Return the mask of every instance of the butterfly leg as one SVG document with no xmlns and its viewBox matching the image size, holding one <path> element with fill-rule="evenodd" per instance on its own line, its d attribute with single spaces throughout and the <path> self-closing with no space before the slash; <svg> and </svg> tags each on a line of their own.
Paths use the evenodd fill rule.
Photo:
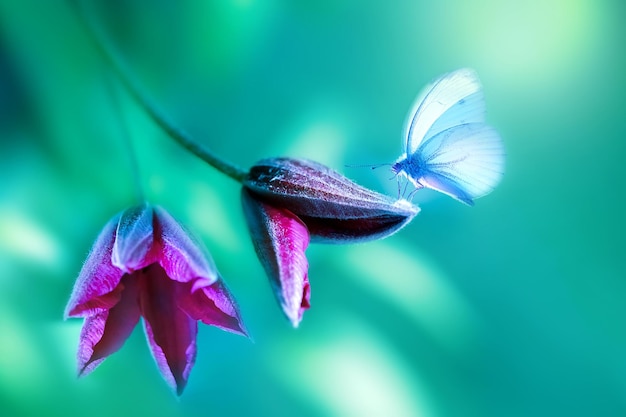
<svg viewBox="0 0 626 417">
<path fill-rule="evenodd" d="M 401 199 L 404 195 L 406 192 L 409 181 L 404 178 L 404 176 L 398 175 L 396 176 L 397 180 L 397 199 Z M 404 180 L 404 185 L 402 185 L 402 184 Z"/>
<path fill-rule="evenodd" d="M 412 201 L 413 198 L 416 193 L 421 187 L 415 187 L 409 194 L 407 197 L 408 202 L 409 201 Z"/>
<path fill-rule="evenodd" d="M 402 193 L 402 196 L 405 196 L 407 192 L 408 187 L 410 183 L 411 182 L 407 179 L 404 186 Z"/>
</svg>

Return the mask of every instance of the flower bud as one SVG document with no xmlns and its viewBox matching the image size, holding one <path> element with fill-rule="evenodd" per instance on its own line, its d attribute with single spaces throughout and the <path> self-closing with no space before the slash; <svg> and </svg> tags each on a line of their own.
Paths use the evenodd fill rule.
<svg viewBox="0 0 626 417">
<path fill-rule="evenodd" d="M 359 242 L 383 238 L 392 234 L 407 224 L 419 212 L 419 208 L 405 200 L 395 200 L 390 197 L 362 187 L 335 171 L 321 164 L 308 160 L 284 158 L 271 158 L 260 161 L 252 167 L 243 183 L 253 197 L 267 204 L 289 210 L 297 216 L 306 224 L 313 242 L 334 243 L 344 243 Z"/>
</svg>

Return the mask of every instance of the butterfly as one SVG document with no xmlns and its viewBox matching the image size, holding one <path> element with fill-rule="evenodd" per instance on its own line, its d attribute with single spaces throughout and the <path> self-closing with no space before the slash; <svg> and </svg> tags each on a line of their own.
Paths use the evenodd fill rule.
<svg viewBox="0 0 626 417">
<path fill-rule="evenodd" d="M 501 138 L 495 129 L 485 124 L 485 104 L 481 84 L 475 71 L 471 69 L 461 69 L 443 75 L 436 79 L 419 94 L 408 115 L 403 134 L 404 140 L 404 153 L 390 166 L 399 182 L 405 177 L 415 188 L 410 195 L 422 188 L 429 188 L 443 193 L 470 206 L 474 204 L 474 200 L 491 192 L 499 182 L 503 174 L 504 164 L 504 150 Z"/>
</svg>

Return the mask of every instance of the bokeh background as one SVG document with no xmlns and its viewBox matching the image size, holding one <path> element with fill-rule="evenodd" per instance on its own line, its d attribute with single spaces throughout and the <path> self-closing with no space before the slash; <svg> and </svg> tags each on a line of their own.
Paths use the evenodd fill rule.
<svg viewBox="0 0 626 417">
<path fill-rule="evenodd" d="M 306 157 L 325 163 L 364 185 L 394 195 L 397 187 L 386 167 L 375 170 L 347 166 L 391 162 L 400 154 L 402 123 L 414 97 L 427 82 L 442 73 L 466 66 L 476 68 L 484 84 L 489 122 L 501 132 L 507 151 L 506 173 L 500 186 L 470 209 L 443 195 L 422 191 L 415 197 L 423 212 L 406 228 L 386 240 L 354 246 L 309 246 L 312 305 L 298 330 L 293 330 L 281 314 L 251 244 L 241 212 L 238 184 L 214 171 L 164 135 L 119 87 L 110 88 L 112 77 L 65 1 L 0 0 L 0 415 L 5 416 L 416 416 L 626 416 L 626 273 L 625 262 L 626 120 L 626 3 L 616 0 L 353 1 L 335 0 L 85 1 L 87 11 L 156 104 L 199 142 L 244 168 L 268 156 Z M 122 349 L 84 379 L 75 378 L 75 356 L 81 320 L 61 320 L 74 280 L 97 233 L 111 216 L 137 201 L 127 136 L 136 151 L 141 186 L 149 200 L 166 208 L 205 242 L 238 301 L 255 342 L 205 326 L 200 327 L 198 359 L 185 392 L 178 400 L 162 380 L 151 357 L 140 325 Z"/>
</svg>

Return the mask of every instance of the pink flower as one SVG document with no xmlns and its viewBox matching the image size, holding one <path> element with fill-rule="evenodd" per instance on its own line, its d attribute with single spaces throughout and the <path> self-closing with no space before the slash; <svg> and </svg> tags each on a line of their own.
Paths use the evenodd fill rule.
<svg viewBox="0 0 626 417">
<path fill-rule="evenodd" d="M 308 279 L 308 264 L 305 254 L 309 241 L 325 243 L 351 243 L 368 241 L 387 237 L 406 225 L 420 210 L 406 200 L 399 201 L 360 186 L 330 168 L 312 161 L 286 158 L 272 158 L 263 160 L 254 165 L 243 182 L 242 201 L 245 215 L 256 252 L 269 278 L 283 311 L 294 327 L 298 326 L 304 311 L 310 307 L 310 287 Z"/>
<path fill-rule="evenodd" d="M 196 356 L 197 320 L 240 335 L 247 335 L 236 304 L 221 278 L 210 257 L 192 237 L 162 208 L 144 204 L 124 211 L 109 221 L 99 235 L 78 277 L 65 313 L 66 317 L 85 317 L 77 353 L 79 375 L 86 375 L 94 370 L 106 357 L 120 349 L 142 316 L 149 345 L 161 373 L 168 384 L 180 395 L 185 387 Z"/>
</svg>

